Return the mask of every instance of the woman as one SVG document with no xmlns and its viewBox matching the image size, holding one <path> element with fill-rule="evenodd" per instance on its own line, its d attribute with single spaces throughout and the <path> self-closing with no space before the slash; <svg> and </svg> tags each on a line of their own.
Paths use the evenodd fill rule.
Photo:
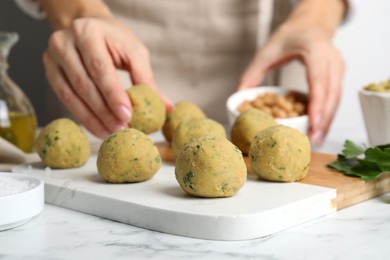
<svg viewBox="0 0 390 260">
<path fill-rule="evenodd" d="M 178 100 L 190 100 L 201 106 L 209 116 L 223 122 L 225 118 L 225 100 L 232 92 L 262 84 L 285 84 L 286 80 L 291 85 L 300 86 L 306 77 L 310 99 L 308 111 L 310 123 L 309 136 L 314 144 L 322 143 L 335 113 L 340 98 L 344 66 L 341 55 L 332 44 L 332 36 L 345 15 L 348 5 L 344 0 L 301 0 L 291 7 L 288 0 L 212 0 L 166 0 L 162 1 L 144 0 L 108 0 L 104 2 L 100 0 L 57 1 L 41 0 L 40 4 L 54 29 L 43 57 L 47 79 L 62 102 L 90 132 L 102 138 L 127 125 L 131 117 L 131 105 L 116 73 L 116 69 L 127 70 L 133 84 L 145 84 L 160 91 L 165 98 L 168 110 Z M 290 69 L 277 71 L 273 69 L 292 60 L 300 60 L 305 70 Z"/>
</svg>

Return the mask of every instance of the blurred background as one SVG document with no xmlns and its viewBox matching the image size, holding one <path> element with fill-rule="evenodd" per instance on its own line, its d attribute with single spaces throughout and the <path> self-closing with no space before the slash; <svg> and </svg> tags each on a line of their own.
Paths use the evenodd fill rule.
<svg viewBox="0 0 390 260">
<path fill-rule="evenodd" d="M 390 26 L 388 20 L 390 9 L 390 0 L 377 0 L 375 1 L 362 1 L 358 11 L 351 21 L 341 26 L 335 38 L 335 44 L 341 51 L 347 64 L 347 70 L 344 82 L 343 96 L 337 113 L 326 142 L 320 151 L 327 152 L 328 147 L 334 146 L 333 140 L 350 139 L 359 143 L 367 143 L 363 119 L 358 98 L 358 90 L 369 83 L 389 79 L 390 75 Z M 41 56 L 47 45 L 47 41 L 51 30 L 47 20 L 36 20 L 23 13 L 12 1 L 0 1 L 0 31 L 14 31 L 19 33 L 20 40 L 13 49 L 9 58 L 10 68 L 9 75 L 25 92 L 33 103 L 39 118 L 39 124 L 43 125 L 54 119 L 61 106 L 54 94 L 43 90 L 49 88 L 45 77 Z M 52 103 L 59 103 L 54 107 Z"/>
</svg>

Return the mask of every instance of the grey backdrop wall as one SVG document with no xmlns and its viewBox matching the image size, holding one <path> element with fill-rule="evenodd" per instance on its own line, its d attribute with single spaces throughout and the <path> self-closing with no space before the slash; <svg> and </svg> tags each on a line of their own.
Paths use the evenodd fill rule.
<svg viewBox="0 0 390 260">
<path fill-rule="evenodd" d="M 0 31 L 13 31 L 18 33 L 20 37 L 19 42 L 15 45 L 10 54 L 9 60 L 10 66 L 9 72 L 10 76 L 23 90 L 30 99 L 37 113 L 39 124 L 42 126 L 60 115 L 62 105 L 59 102 L 52 91 L 48 91 L 49 87 L 45 77 L 42 61 L 42 56 L 43 52 L 46 48 L 48 39 L 50 35 L 51 29 L 47 20 L 35 20 L 24 13 L 15 5 L 14 1 L 8 0 L 4 0 L 0 2 Z"/>
</svg>

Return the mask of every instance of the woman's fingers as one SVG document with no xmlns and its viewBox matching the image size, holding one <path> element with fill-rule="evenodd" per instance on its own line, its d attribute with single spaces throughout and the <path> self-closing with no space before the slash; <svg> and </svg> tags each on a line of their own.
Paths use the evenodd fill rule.
<svg viewBox="0 0 390 260">
<path fill-rule="evenodd" d="M 146 48 L 139 44 L 135 43 L 135 47 L 132 51 L 128 50 L 128 54 L 127 59 L 125 67 L 129 72 L 131 76 L 134 85 L 139 84 L 143 84 L 151 88 L 158 93 L 159 93 L 166 107 L 167 111 L 172 110 L 173 104 L 168 98 L 161 93 L 157 87 L 155 82 L 154 77 L 151 66 L 149 53 Z"/>
<path fill-rule="evenodd" d="M 64 75 L 59 65 L 55 63 L 53 59 L 48 52 L 45 52 L 43 58 L 44 66 L 45 64 L 46 76 L 49 83 L 60 100 L 67 108 L 79 121 L 82 124 L 92 133 L 97 136 L 101 138 L 105 138 L 111 133 L 94 114 L 90 110 L 73 90 Z"/>
<path fill-rule="evenodd" d="M 160 92 L 156 85 L 150 61 L 150 55 L 148 51 L 138 40 L 134 38 L 134 35 L 130 34 L 130 36 L 133 40 L 133 45 L 117 46 L 117 43 L 111 42 L 106 43 L 108 48 L 112 54 L 117 53 L 119 48 L 127 51 L 123 56 L 122 62 L 118 56 L 114 55 L 113 59 L 117 67 L 119 67 L 127 70 L 131 76 L 131 79 L 134 85 L 143 84 L 151 88 L 159 93 L 166 107 L 167 111 L 170 111 L 173 107 L 173 103 L 165 96 Z"/>
<path fill-rule="evenodd" d="M 282 58 L 283 53 L 281 51 L 279 44 L 275 39 L 271 39 L 263 48 L 259 49 L 254 57 L 251 62 L 245 70 L 240 79 L 238 86 L 238 90 L 241 90 L 257 86 L 259 84 L 262 82 L 267 72 L 274 66 L 280 63 Z"/>
<path fill-rule="evenodd" d="M 327 99 L 325 105 L 323 109 L 323 119 L 319 126 L 319 127 L 324 133 L 326 135 L 332 122 L 338 106 L 340 100 L 342 88 L 342 84 L 344 72 L 345 68 L 344 63 L 339 52 L 338 51 L 334 51 L 329 55 L 330 59 L 328 61 L 328 69 L 329 77 L 327 89 Z"/>
<path fill-rule="evenodd" d="M 338 105 L 341 94 L 342 76 L 344 72 L 344 66 L 340 54 L 331 46 L 325 46 L 319 51 L 313 52 L 303 58 L 306 66 L 307 75 L 310 91 L 308 112 L 310 123 L 309 136 L 314 144 L 318 145 L 322 144 L 332 121 Z"/>
<path fill-rule="evenodd" d="M 240 79 L 239 82 L 237 89 L 240 90 L 251 88 L 259 84 L 264 79 L 265 73 L 264 66 L 262 61 L 261 58 L 257 58 L 258 54 L 256 56 L 245 70 Z"/>
<path fill-rule="evenodd" d="M 244 72 L 239 82 L 238 90 L 254 87 L 258 85 L 262 82 L 266 75 L 270 70 L 279 66 L 286 63 L 295 58 L 299 58 L 300 54 L 300 51 L 295 49 L 289 49 L 284 34 L 278 33 L 272 36 L 269 40 L 263 47 L 259 48 L 256 54 L 251 62 Z"/>
<path fill-rule="evenodd" d="M 323 109 L 326 103 L 327 95 L 328 73 L 328 68 L 326 58 L 325 61 L 321 53 L 317 52 L 309 52 L 303 56 L 303 61 L 306 67 L 306 74 L 308 82 L 309 88 L 309 102 L 308 107 L 309 125 L 310 125 L 308 134 L 312 141 L 318 144 L 323 140 L 324 134 L 323 130 L 319 126 L 323 118 Z"/>
<path fill-rule="evenodd" d="M 131 106 L 129 98 L 123 88 L 121 87 L 119 79 L 111 57 L 104 40 L 104 37 L 101 33 L 99 25 L 88 20 L 76 20 L 73 26 L 73 30 L 76 46 L 81 57 L 87 73 L 104 99 L 107 106 L 111 109 L 112 113 L 118 117 L 122 124 L 127 124 L 131 118 Z M 96 101 L 90 105 L 97 106 Z"/>
<path fill-rule="evenodd" d="M 64 32 L 53 34 L 53 35 L 49 42 L 50 46 L 50 55 L 54 57 L 61 67 L 67 80 L 72 88 L 74 93 L 86 104 L 93 113 L 99 117 L 106 128 L 113 132 L 119 129 L 126 127 L 127 125 L 120 122 L 120 121 L 111 111 L 104 101 L 94 83 L 90 78 L 83 65 L 78 52 L 75 47 L 71 37 L 67 37 Z"/>
<path fill-rule="evenodd" d="M 134 49 L 128 52 L 130 57 L 128 70 L 131 75 L 134 84 L 144 84 L 154 89 L 157 89 L 152 70 L 150 63 L 150 58 L 149 53 L 147 49 L 141 45 L 136 45 Z"/>
</svg>

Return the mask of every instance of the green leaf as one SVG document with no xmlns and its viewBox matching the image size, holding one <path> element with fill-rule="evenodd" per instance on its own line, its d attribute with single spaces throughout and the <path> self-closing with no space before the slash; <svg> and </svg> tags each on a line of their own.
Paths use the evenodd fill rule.
<svg viewBox="0 0 390 260">
<path fill-rule="evenodd" d="M 352 141 L 346 140 L 342 154 L 338 154 L 337 160 L 327 165 L 327 166 L 343 173 L 346 175 L 358 177 L 365 181 L 370 181 L 374 180 L 378 178 L 384 174 L 390 174 L 390 144 L 369 148 L 365 150 L 361 147 L 353 143 Z M 364 158 L 356 158 L 363 154 L 364 154 Z"/>
<path fill-rule="evenodd" d="M 390 172 L 390 162 L 388 161 L 380 161 L 379 163 L 378 161 L 378 166 L 381 171 L 384 172 Z"/>
<path fill-rule="evenodd" d="M 368 148 L 364 153 L 365 157 L 365 160 L 372 161 L 372 162 L 385 161 L 390 161 L 390 154 L 385 153 L 385 152 L 380 149 L 376 147 L 372 148 Z"/>
<path fill-rule="evenodd" d="M 350 140 L 346 140 L 344 144 L 344 150 L 343 148 L 342 153 L 347 159 L 354 158 L 355 158 L 364 153 L 364 148 L 358 145 L 357 145 L 351 141 Z"/>
<path fill-rule="evenodd" d="M 352 173 L 352 168 L 358 165 L 358 164 L 357 160 L 353 159 L 339 159 L 334 162 L 329 164 L 328 165 L 328 166 L 337 170 L 345 173 L 350 174 Z"/>
<path fill-rule="evenodd" d="M 386 145 L 382 145 L 376 146 L 380 149 L 383 150 L 390 149 L 390 144 L 384 144 Z"/>
<path fill-rule="evenodd" d="M 378 170 L 380 170 L 380 169 L 376 163 L 375 162 L 367 161 L 369 160 L 360 159 L 362 160 L 357 160 L 358 164 L 356 166 L 358 165 L 363 166 L 367 168 Z"/>
<path fill-rule="evenodd" d="M 382 175 L 383 172 L 379 170 L 374 170 L 376 169 L 369 168 L 362 166 L 358 166 L 353 169 L 353 172 L 361 178 L 362 180 L 369 181 L 375 180 L 377 178 Z"/>
</svg>

